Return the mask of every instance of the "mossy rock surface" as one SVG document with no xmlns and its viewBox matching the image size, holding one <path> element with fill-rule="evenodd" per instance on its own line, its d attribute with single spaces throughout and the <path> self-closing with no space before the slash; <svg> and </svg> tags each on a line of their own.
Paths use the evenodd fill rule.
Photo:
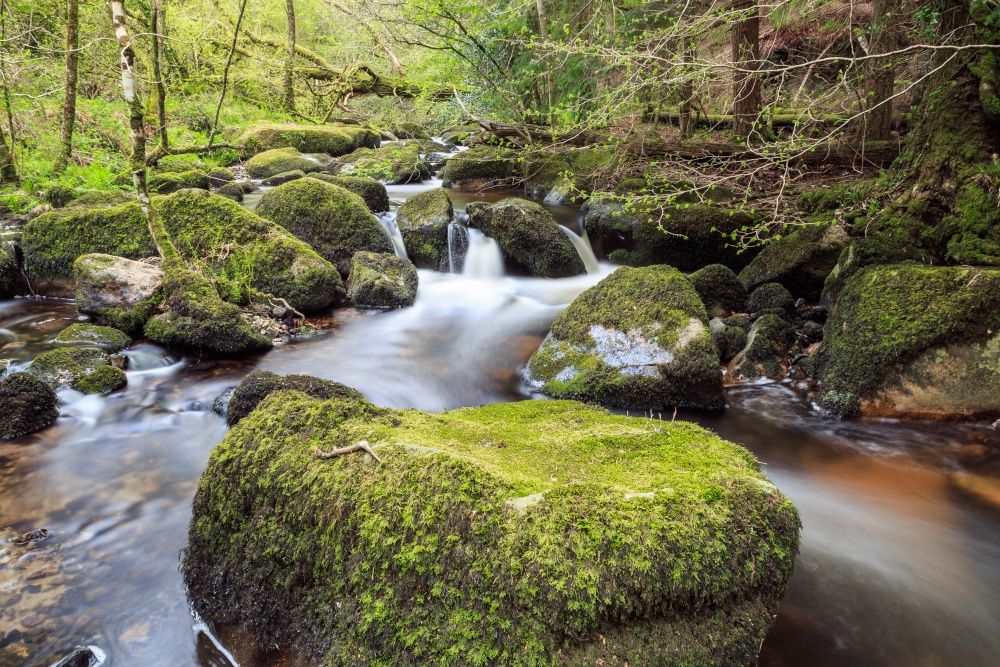
<svg viewBox="0 0 1000 667">
<path fill-rule="evenodd" d="M 1000 338 L 1000 270 L 965 267 L 927 267 L 913 262 L 891 266 L 869 266 L 858 271 L 847 280 L 823 332 L 820 406 L 841 417 L 862 414 L 892 415 L 894 409 L 885 398 L 886 391 L 895 383 L 897 393 L 888 392 L 888 400 L 898 402 L 908 401 L 912 407 L 903 413 L 914 417 L 922 413 L 939 418 L 963 418 L 1000 412 L 1000 398 L 985 402 L 979 395 L 981 389 L 1000 397 Z M 935 385 L 951 387 L 954 400 L 950 407 L 935 408 Z M 970 396 L 965 410 L 959 405 L 962 394 Z M 949 368 L 958 373 L 953 377 L 941 374 Z M 969 355 L 949 347 L 963 345 Z M 917 399 L 923 395 L 927 400 L 922 404 Z"/>
<path fill-rule="evenodd" d="M 54 389 L 33 373 L 19 372 L 0 379 L 0 440 L 13 439 L 41 429 L 55 422 L 59 414 L 57 397 Z"/>
<path fill-rule="evenodd" d="M 120 190 L 97 190 L 86 192 L 70 202 L 68 206 L 79 208 L 110 207 L 134 201 L 135 197 L 130 193 Z"/>
<path fill-rule="evenodd" d="M 740 272 L 739 279 L 748 292 L 765 283 L 778 281 L 794 296 L 816 302 L 820 297 L 824 283 L 836 265 L 841 253 L 849 242 L 848 234 L 841 225 L 816 225 L 797 230 L 766 245 L 753 261 Z"/>
<path fill-rule="evenodd" d="M 72 385 L 92 373 L 100 367 L 110 364 L 110 356 L 104 350 L 94 347 L 67 347 L 42 353 L 36 357 L 28 367 L 26 372 L 40 379 L 53 389 L 67 385 Z"/>
<path fill-rule="evenodd" d="M 408 197 L 400 208 L 397 217 L 397 223 L 401 231 L 425 226 L 435 226 L 446 225 L 451 222 L 454 212 L 452 203 L 445 189 L 441 188 L 436 188 Z"/>
<path fill-rule="evenodd" d="M 487 146 L 478 146 L 449 157 L 441 174 L 444 187 L 462 190 L 476 190 L 486 187 L 513 183 L 520 180 L 521 174 L 516 154 L 510 150 Z"/>
<path fill-rule="evenodd" d="M 719 351 L 720 361 L 727 362 L 734 358 L 746 347 L 748 339 L 747 331 L 737 326 L 728 326 L 717 319 L 713 319 L 710 323 L 713 339 Z"/>
<path fill-rule="evenodd" d="M 908 261 L 928 262 L 929 257 L 913 245 L 907 245 L 906 240 L 878 235 L 852 239 L 850 243 L 841 253 L 835 266 L 825 280 L 820 303 L 827 308 L 832 308 L 847 280 L 856 273 L 867 266 L 893 264 Z"/>
<path fill-rule="evenodd" d="M 311 177 L 339 186 L 360 196 L 365 202 L 372 213 L 383 213 L 390 211 L 390 202 L 385 185 L 375 179 L 356 176 L 342 175 L 335 175 L 327 173 L 312 173 Z"/>
<path fill-rule="evenodd" d="M 93 372 L 74 383 L 73 388 L 78 391 L 85 394 L 103 394 L 118 390 L 127 385 L 127 377 L 124 371 L 114 366 L 109 365 L 100 367 Z"/>
<path fill-rule="evenodd" d="M 307 157 L 294 148 L 281 148 L 265 151 L 254 156 L 246 163 L 247 173 L 251 178 L 260 179 L 266 179 L 280 174 L 297 171 L 305 173 L 320 172 L 326 167 L 318 161 Z"/>
<path fill-rule="evenodd" d="M 240 204 L 244 199 L 244 189 L 241 183 L 226 183 L 218 188 L 215 192 L 217 195 L 225 197 Z"/>
<path fill-rule="evenodd" d="M 316 400 L 296 391 L 271 394 L 216 447 L 197 490 L 182 571 L 195 612 L 210 623 L 243 626 L 263 645 L 295 648 L 308 663 L 332 666 L 421 664 L 530 666 L 614 664 L 703 666 L 756 664 L 758 649 L 788 583 L 798 545 L 799 518 L 792 504 L 766 479 L 750 453 L 695 425 L 679 421 L 661 430 L 570 401 L 528 401 L 435 413 L 383 410 L 357 400 Z M 314 453 L 363 440 L 371 442 L 382 464 L 361 453 L 323 460 Z"/>
<path fill-rule="evenodd" d="M 141 334 L 144 324 L 154 313 L 162 297 L 163 271 L 156 265 L 103 254 L 87 254 L 75 259 L 74 270 L 76 287 L 75 298 L 76 307 L 80 312 L 94 317 L 98 322 L 133 335 Z"/>
<path fill-rule="evenodd" d="M 415 266 L 408 260 L 391 254 L 360 251 L 353 255 L 351 273 L 348 283 L 348 295 L 352 303 L 358 306 L 375 308 L 388 309 L 411 306 L 415 302 L 418 285 L 418 277 Z"/>
<path fill-rule="evenodd" d="M 390 142 L 378 148 L 362 148 L 329 164 L 329 169 L 332 173 L 370 178 L 389 184 L 419 183 L 432 177 L 430 170 L 421 157 L 421 150 L 418 145 L 410 143 Z"/>
<path fill-rule="evenodd" d="M 207 175 L 211 185 L 218 187 L 222 186 L 235 180 L 235 175 L 230 169 L 216 165 L 207 171 Z"/>
<path fill-rule="evenodd" d="M 745 347 L 736 354 L 729 364 L 728 378 L 735 380 L 754 380 L 762 377 L 779 378 L 786 374 L 789 364 L 789 349 L 794 340 L 794 334 L 789 324 L 776 314 L 768 313 L 755 320 L 745 338 Z"/>
<path fill-rule="evenodd" d="M 247 150 L 256 151 L 285 148 L 293 148 L 304 153 L 324 153 L 334 156 L 344 155 L 362 147 L 378 147 L 380 140 L 378 133 L 370 129 L 357 126 L 335 126 L 264 123 L 249 126 L 238 141 Z"/>
<path fill-rule="evenodd" d="M 611 407 L 637 409 L 662 409 L 674 406 L 718 409 L 725 406 L 717 351 L 710 332 L 705 308 L 693 287 L 683 274 L 669 266 L 637 268 L 623 267 L 580 295 L 555 320 L 550 333 L 528 363 L 525 377 L 533 387 L 553 397 L 581 399 Z"/>
<path fill-rule="evenodd" d="M 20 268 L 13 247 L 4 239 L 0 238 L 0 299 L 7 299 L 12 297 L 19 292 L 20 280 Z"/>
<path fill-rule="evenodd" d="M 446 191 L 441 187 L 409 197 L 400 208 L 397 214 L 397 221 L 408 256 L 417 267 L 444 271 L 448 271 L 448 227 L 454 215 L 452 203 Z"/>
<path fill-rule="evenodd" d="M 117 353 L 129 347 L 132 343 L 132 339 L 124 332 L 112 327 L 80 323 L 74 323 L 59 333 L 55 339 L 57 343 L 69 345 L 84 345 L 98 347 L 112 353 Z"/>
<path fill-rule="evenodd" d="M 398 139 L 413 139 L 430 140 L 430 135 L 422 125 L 414 122 L 400 122 L 393 127 L 392 132 Z"/>
<path fill-rule="evenodd" d="M 306 173 L 300 169 L 280 173 L 262 180 L 260 185 L 272 187 L 305 177 Z"/>
<path fill-rule="evenodd" d="M 151 193 L 168 194 L 187 188 L 209 189 L 211 183 L 208 175 L 202 172 L 194 170 L 189 170 L 182 172 L 166 172 L 150 174 L 147 183 Z"/>
<path fill-rule="evenodd" d="M 324 400 L 338 398 L 353 402 L 364 402 L 364 397 L 360 392 L 343 384 L 306 375 L 295 375 L 281 376 L 268 371 L 258 370 L 247 375 L 235 389 L 230 399 L 225 414 L 228 426 L 234 426 L 251 413 L 267 396 L 278 391 L 293 390 L 303 393 L 313 398 Z"/>
<path fill-rule="evenodd" d="M 768 311 L 780 311 L 787 313 L 791 311 L 794 305 L 794 299 L 792 295 L 782 284 L 774 282 L 761 285 L 751 292 L 746 301 L 747 310 L 751 313 L 758 313 Z"/>
<path fill-rule="evenodd" d="M 718 317 L 741 311 L 745 305 L 747 293 L 734 272 L 726 266 L 719 264 L 714 264 L 702 268 L 687 276 L 705 305 L 710 317 Z"/>
<path fill-rule="evenodd" d="M 280 226 L 315 249 L 322 257 L 334 265 L 342 276 L 346 277 L 350 272 L 351 257 L 358 251 L 393 253 L 392 243 L 381 224 L 374 217 L 361 197 L 347 189 L 312 178 L 307 178 L 282 185 L 264 194 L 257 205 L 256 213 Z"/>
<path fill-rule="evenodd" d="M 536 203 L 516 198 L 508 198 L 495 203 L 473 202 L 466 207 L 469 218 L 469 224 L 497 241 L 506 264 L 510 268 L 527 272 L 532 276 L 555 278 L 577 275 L 585 272 L 585 266 L 578 252 L 568 237 L 549 212 Z"/>
<path fill-rule="evenodd" d="M 595 185 L 598 174 L 614 162 L 614 155 L 610 150 L 598 148 L 580 148 L 559 151 L 556 155 L 542 155 L 524 167 L 526 196 L 544 197 L 545 203 L 567 205 L 581 202 L 587 199 Z"/>
<path fill-rule="evenodd" d="M 318 254 L 310 245 L 294 235 L 295 231 L 250 212 L 229 199 L 200 190 L 189 190 L 164 198 L 156 203 L 165 226 L 175 245 L 184 257 L 195 259 L 214 278 L 217 288 L 225 300 L 235 303 L 244 303 L 252 290 L 283 298 L 298 310 L 316 310 L 344 300 L 345 294 L 342 280 L 335 267 Z"/>
</svg>

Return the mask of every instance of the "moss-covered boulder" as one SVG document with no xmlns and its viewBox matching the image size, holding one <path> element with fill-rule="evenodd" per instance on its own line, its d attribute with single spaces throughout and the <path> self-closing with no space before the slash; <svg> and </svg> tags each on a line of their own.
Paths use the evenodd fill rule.
<svg viewBox="0 0 1000 667">
<path fill-rule="evenodd" d="M 26 372 L 38 378 L 54 389 L 62 386 L 73 385 L 101 367 L 110 364 L 110 355 L 100 348 L 88 347 L 68 347 L 45 352 L 36 357 L 28 367 Z"/>
<path fill-rule="evenodd" d="M 746 347 L 748 338 L 747 330 L 742 327 L 729 325 L 719 318 L 713 318 L 709 324 L 713 339 L 719 352 L 721 362 L 729 362 Z"/>
<path fill-rule="evenodd" d="M 840 416 L 864 415 L 948 419 L 969 419 L 1000 416 L 1000 270 L 965 267 L 929 267 L 913 263 L 890 266 L 871 266 L 857 272 L 849 278 L 825 326 L 821 354 L 821 406 Z"/>
<path fill-rule="evenodd" d="M 875 235 L 851 239 L 850 243 L 841 253 L 836 264 L 825 280 L 820 301 L 821 305 L 829 309 L 833 307 L 847 280 L 860 270 L 868 266 L 893 264 L 908 261 L 919 261 L 923 263 L 933 263 L 931 256 L 913 245 L 907 244 L 906 240 L 883 235 Z"/>
<path fill-rule="evenodd" d="M 103 254 L 89 254 L 78 257 L 74 264 L 76 289 L 75 296 L 76 307 L 80 312 L 91 316 L 101 323 L 133 335 L 141 333 L 145 322 L 152 316 L 160 301 L 163 273 L 158 265 L 146 262 L 140 262 Z"/>
<path fill-rule="evenodd" d="M 764 283 L 778 282 L 796 297 L 801 297 L 811 301 L 817 301 L 822 291 L 824 283 L 836 264 L 841 253 L 849 242 L 848 234 L 841 225 L 816 225 L 801 229 L 768 244 L 739 275 L 740 281 L 749 293 Z"/>
<path fill-rule="evenodd" d="M 227 168 L 219 166 L 216 166 L 209 169 L 207 173 L 210 183 L 214 187 L 220 187 L 235 180 L 235 175 L 233 171 Z"/>
<path fill-rule="evenodd" d="M 448 227 L 454 215 L 453 205 L 445 189 L 437 188 L 410 197 L 403 203 L 397 214 L 397 223 L 401 233 L 408 256 L 417 267 L 444 271 L 448 271 Z"/>
<path fill-rule="evenodd" d="M 324 153 L 334 156 L 344 155 L 362 147 L 376 148 L 380 142 L 379 134 L 371 129 L 359 126 L 305 125 L 269 123 L 250 125 L 237 142 L 249 151 L 264 151 L 272 149 L 293 148 L 304 153 Z"/>
<path fill-rule="evenodd" d="M 774 282 L 761 285 L 751 292 L 746 301 L 747 309 L 750 313 L 764 313 L 768 312 L 775 313 L 789 313 L 793 309 L 794 299 L 791 294 L 782 284 Z"/>
<path fill-rule="evenodd" d="M 722 264 L 714 264 L 702 268 L 688 276 L 689 279 L 705 305 L 710 317 L 722 317 L 742 310 L 746 303 L 746 291 L 732 270 Z"/>
<path fill-rule="evenodd" d="M 280 173 L 262 180 L 260 185 L 271 187 L 277 186 L 285 183 L 305 177 L 306 173 L 301 170 L 297 169 L 296 170 Z"/>
<path fill-rule="evenodd" d="M 339 186 L 360 196 L 365 202 L 372 213 L 383 213 L 390 211 L 390 202 L 385 185 L 375 179 L 346 175 L 335 175 L 327 173 L 312 173 L 311 177 Z"/>
<path fill-rule="evenodd" d="M 754 321 L 747 334 L 745 347 L 731 360 L 728 367 L 727 378 L 734 380 L 754 380 L 762 377 L 775 378 L 783 377 L 787 372 L 789 364 L 789 349 L 794 340 L 794 334 L 789 324 L 776 314 L 768 313 Z"/>
<path fill-rule="evenodd" d="M 393 125 L 392 132 L 398 139 L 416 139 L 429 140 L 430 136 L 426 129 L 418 123 L 405 121 Z"/>
<path fill-rule="evenodd" d="M 676 422 L 663 430 L 570 401 L 528 401 L 432 413 L 386 410 L 351 400 L 317 400 L 298 392 L 279 392 L 268 397 L 214 449 L 197 490 L 182 571 L 194 609 L 206 622 L 246 630 L 262 645 L 297 651 L 302 662 L 332 666 L 428 664 L 584 667 L 597 664 L 666 665 L 752 665 L 790 577 L 798 544 L 799 519 L 793 505 L 768 481 L 750 453 L 693 424 Z M 325 460 L 315 452 L 358 443 L 370 441 L 382 464 L 361 452 Z"/>
<path fill-rule="evenodd" d="M 0 238 L 0 299 L 7 299 L 12 297 L 19 292 L 20 276 L 20 269 L 14 249 L 10 243 L 4 238 Z"/>
<path fill-rule="evenodd" d="M 418 145 L 392 142 L 375 149 L 363 148 L 330 163 L 329 169 L 332 173 L 370 178 L 389 184 L 418 183 L 431 178 L 431 171 L 422 158 L 421 150 Z"/>
<path fill-rule="evenodd" d="M 148 180 L 149 192 L 161 194 L 169 194 L 179 190 L 189 188 L 208 189 L 210 185 L 210 180 L 208 175 L 202 172 L 194 170 L 189 170 L 182 172 L 165 172 L 150 174 Z"/>
<path fill-rule="evenodd" d="M 215 192 L 216 194 L 227 198 L 239 203 L 244 201 L 244 189 L 240 183 L 226 183 L 218 188 Z"/>
<path fill-rule="evenodd" d="M 118 390 L 127 385 L 127 377 L 124 371 L 112 365 L 100 367 L 74 384 L 73 389 L 85 394 L 103 394 Z"/>
<path fill-rule="evenodd" d="M 312 247 L 345 277 L 350 273 L 351 259 L 354 253 L 363 250 L 372 252 L 393 253 L 392 243 L 381 224 L 374 217 L 361 197 L 341 187 L 312 178 L 306 178 L 282 185 L 264 194 L 259 201 L 256 212 L 260 216 L 274 222 Z"/>
<path fill-rule="evenodd" d="M 512 185 L 520 181 L 521 175 L 516 155 L 513 151 L 490 146 L 478 146 L 457 154 L 449 158 L 441 174 L 444 187 L 460 190 L 474 191 L 489 187 L 496 187 L 504 185 Z"/>
<path fill-rule="evenodd" d="M 534 276 L 554 278 L 570 276 L 585 273 L 585 266 L 577 250 L 550 213 L 537 203 L 515 198 L 508 198 L 495 203 L 473 202 L 466 207 L 470 226 L 480 230 L 497 241 L 506 265 L 514 270 L 525 271 Z"/>
<path fill-rule="evenodd" d="M 260 179 L 266 179 L 280 174 L 297 171 L 308 173 L 323 171 L 326 165 L 321 161 L 304 155 L 294 148 L 282 148 L 265 151 L 254 156 L 246 164 L 247 173 L 251 178 Z"/>
<path fill-rule="evenodd" d="M 117 353 L 129 347 L 132 343 L 132 339 L 124 332 L 112 327 L 78 323 L 74 323 L 59 333 L 56 337 L 56 343 L 67 345 L 81 345 L 97 347 L 111 353 Z"/>
<path fill-rule="evenodd" d="M 176 247 L 184 257 L 194 259 L 213 276 L 220 293 L 228 302 L 243 303 L 253 290 L 285 299 L 295 308 L 302 310 L 315 310 L 343 301 L 345 294 L 342 280 L 335 267 L 294 234 L 296 230 L 251 213 L 233 201 L 201 190 L 190 190 L 177 193 L 158 202 L 159 212 Z M 293 187 L 294 182 L 281 187 Z"/>
<path fill-rule="evenodd" d="M 348 286 L 348 296 L 353 304 L 364 307 L 388 309 L 411 306 L 415 302 L 418 285 L 418 277 L 415 266 L 409 261 L 391 254 L 366 252 L 362 251 L 354 254 Z"/>
<path fill-rule="evenodd" d="M 41 429 L 55 422 L 59 414 L 57 397 L 54 390 L 40 378 L 30 373 L 19 372 L 0 379 L 0 440 L 13 439 Z"/>
<path fill-rule="evenodd" d="M 356 390 L 340 383 L 305 375 L 295 375 L 281 376 L 268 371 L 258 370 L 247 375 L 235 389 L 228 403 L 225 414 L 228 426 L 234 426 L 251 413 L 267 396 L 278 391 L 295 390 L 314 398 L 327 400 L 336 398 L 361 403 L 365 402 L 364 396 Z"/>
<path fill-rule="evenodd" d="M 663 409 L 673 406 L 717 409 L 725 406 L 717 351 L 710 332 L 705 308 L 690 282 L 676 269 L 663 265 L 638 269 L 623 267 L 580 295 L 557 318 L 539 350 L 530 358 L 525 375 L 530 385 L 553 397 L 579 399 L 619 408 Z"/>
<path fill-rule="evenodd" d="M 753 250 L 741 252 L 732 242 L 730 235 L 753 224 L 753 219 L 748 214 L 709 204 L 686 204 L 659 209 L 646 206 L 641 201 L 627 206 L 619 203 L 591 199 L 586 206 L 585 226 L 596 253 L 617 262 L 634 266 L 644 266 L 652 264 L 668 264 L 684 271 L 694 271 L 711 264 L 722 264 L 738 272 L 756 256 Z"/>
</svg>

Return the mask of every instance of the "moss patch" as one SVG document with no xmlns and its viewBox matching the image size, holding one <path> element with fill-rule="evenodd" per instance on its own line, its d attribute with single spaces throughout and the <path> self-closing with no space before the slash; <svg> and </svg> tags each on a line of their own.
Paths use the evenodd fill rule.
<svg viewBox="0 0 1000 667">
<path fill-rule="evenodd" d="M 382 183 L 374 179 L 347 175 L 334 175 L 326 173 L 312 173 L 311 177 L 339 186 L 360 196 L 365 202 L 372 213 L 383 213 L 390 211 L 390 202 L 386 188 Z"/>
<path fill-rule="evenodd" d="M 352 303 L 358 306 L 387 309 L 411 306 L 415 302 L 418 285 L 418 276 L 414 265 L 408 260 L 389 254 L 360 251 L 353 255 L 351 273 L 348 283 L 348 295 Z"/>
<path fill-rule="evenodd" d="M 281 376 L 268 371 L 254 371 L 245 377 L 236 388 L 228 404 L 225 416 L 228 426 L 234 426 L 253 411 L 262 400 L 273 393 L 286 390 L 294 390 L 318 399 L 329 399 L 338 398 L 353 402 L 365 402 L 363 395 L 356 390 L 340 383 L 304 375 L 295 375 Z"/>
<path fill-rule="evenodd" d="M 85 394 L 105 394 L 123 388 L 127 383 L 127 376 L 123 370 L 110 365 L 100 367 L 93 372 L 73 384 L 73 388 Z"/>
<path fill-rule="evenodd" d="M 0 379 L 0 440 L 13 439 L 41 429 L 55 422 L 59 414 L 57 397 L 54 390 L 40 378 L 31 373 L 19 372 Z"/>
<path fill-rule="evenodd" d="M 714 264 L 702 268 L 688 276 L 688 277 L 707 309 L 710 317 L 722 316 L 741 311 L 746 302 L 746 291 L 731 269 L 721 264 Z"/>
<path fill-rule="evenodd" d="M 849 241 L 847 233 L 840 225 L 829 226 L 821 224 L 800 229 L 767 244 L 751 263 L 740 272 L 740 280 L 749 292 L 767 282 L 779 282 L 795 296 L 814 301 L 819 299 L 825 281 L 835 266 L 841 253 Z"/>
<path fill-rule="evenodd" d="M 119 352 L 129 347 L 132 343 L 132 339 L 125 333 L 115 328 L 90 324 L 74 323 L 59 333 L 55 339 L 57 343 L 76 345 L 88 345 L 98 347 L 112 353 Z"/>
<path fill-rule="evenodd" d="M 380 140 L 378 133 L 370 129 L 357 126 L 328 126 L 264 123 L 249 126 L 238 141 L 247 150 L 253 152 L 281 148 L 293 148 L 304 153 L 326 153 L 333 156 L 343 155 L 362 147 L 378 147 Z"/>
<path fill-rule="evenodd" d="M 488 146 L 478 146 L 457 154 L 449 158 L 441 174 L 445 188 L 476 189 L 489 186 L 509 185 L 521 179 L 516 154 L 509 150 Z"/>
<path fill-rule="evenodd" d="M 431 177 L 430 169 L 421 158 L 421 150 L 418 145 L 393 142 L 374 149 L 368 148 L 360 149 L 331 163 L 330 170 L 336 173 L 370 178 L 390 184 L 418 183 Z"/>
<path fill-rule="evenodd" d="M 110 358 L 106 352 L 100 349 L 92 347 L 74 347 L 48 351 L 37 356 L 25 371 L 38 378 L 54 389 L 63 385 L 72 385 L 101 367 L 109 364 Z"/>
<path fill-rule="evenodd" d="M 304 156 L 297 150 L 293 148 L 283 148 L 265 151 L 256 155 L 249 160 L 246 165 L 248 175 L 252 178 L 265 179 L 281 174 L 296 171 L 307 173 L 322 171 L 325 167 L 317 161 Z"/>
<path fill-rule="evenodd" d="M 19 291 L 20 277 L 20 268 L 13 247 L 4 239 L 0 238 L 0 299 L 7 299 L 12 297 Z"/>
<path fill-rule="evenodd" d="M 182 172 L 171 172 L 151 174 L 148 180 L 148 185 L 150 192 L 162 194 L 169 194 L 179 190 L 189 188 L 208 189 L 210 185 L 209 175 L 194 169 Z"/>
<path fill-rule="evenodd" d="M 444 271 L 448 271 L 448 227 L 454 215 L 452 203 L 445 189 L 437 188 L 409 197 L 400 208 L 397 215 L 397 220 L 408 256 L 417 267 Z"/>
</svg>

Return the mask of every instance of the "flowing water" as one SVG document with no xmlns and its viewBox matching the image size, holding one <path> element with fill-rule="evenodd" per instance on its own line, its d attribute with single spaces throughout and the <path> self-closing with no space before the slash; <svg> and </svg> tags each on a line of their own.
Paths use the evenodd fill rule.
<svg viewBox="0 0 1000 667">
<path fill-rule="evenodd" d="M 283 346 L 256 358 L 222 361 L 177 358 L 149 343 L 132 346 L 128 388 L 103 399 L 62 391 L 62 416 L 52 428 L 0 445 L 0 539 L 45 526 L 50 538 L 24 548 L 0 541 L 0 665 L 8 651 L 25 651 L 24 665 L 47 666 L 80 643 L 100 646 L 114 666 L 225 666 L 231 661 L 190 614 L 177 568 L 197 481 L 211 450 L 226 433 L 224 421 L 208 409 L 215 397 L 253 369 L 317 375 L 356 387 L 377 404 L 435 410 L 526 398 L 519 372 L 547 332 L 553 319 L 575 296 L 615 268 L 603 262 L 591 273 L 558 281 L 504 275 L 495 242 L 470 229 L 463 271 L 444 274 L 421 270 L 419 295 L 414 307 L 385 313 L 340 308 L 317 319 L 327 333 L 316 339 Z M 772 382 L 731 389 L 731 407 L 720 414 L 682 414 L 749 448 L 765 463 L 768 476 L 797 504 L 803 520 L 802 547 L 790 588 L 762 650 L 763 666 L 996 667 L 1000 660 L 1000 515 L 962 489 L 1000 487 L 1000 433 L 987 427 L 880 421 L 834 422 L 814 412 L 801 386 Z M 78 317 L 70 301 L 21 299 L 0 303 L 0 355 L 21 369 Z M 578 208 L 557 207 L 554 214 L 570 231 L 582 232 Z M 435 185 L 391 187 L 394 200 Z M 456 209 L 471 200 L 501 198 L 455 194 Z"/>
</svg>

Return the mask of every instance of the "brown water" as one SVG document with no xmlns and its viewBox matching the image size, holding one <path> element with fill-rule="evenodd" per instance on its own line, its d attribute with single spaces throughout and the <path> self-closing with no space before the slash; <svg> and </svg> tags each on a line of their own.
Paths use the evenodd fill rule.
<svg viewBox="0 0 1000 667">
<path fill-rule="evenodd" d="M 322 318 L 329 333 L 315 340 L 284 346 L 257 358 L 221 362 L 175 359 L 153 345 L 134 345 L 128 388 L 108 397 L 86 397 L 64 390 L 62 416 L 54 427 L 0 446 L 0 539 L 45 526 L 53 536 L 26 548 L 0 542 L 0 648 L 0 652 L 27 649 L 26 666 L 48 665 L 80 643 L 97 645 L 108 654 L 108 665 L 226 665 L 230 663 L 190 614 L 177 568 L 197 481 L 212 448 L 226 434 L 223 420 L 207 409 L 217 395 L 256 367 L 281 373 L 304 372 L 354 385 L 377 404 L 433 410 L 523 398 L 519 372 L 560 310 L 601 275 L 554 281 L 511 277 L 480 279 L 422 271 L 420 293 L 415 307 L 384 314 L 341 309 Z M 1000 516 L 963 489 L 970 481 L 1000 479 L 1000 433 L 985 426 L 829 421 L 810 408 L 808 393 L 786 382 L 733 389 L 732 407 L 718 415 L 685 414 L 752 450 L 765 464 L 769 477 L 797 504 L 803 520 L 802 548 L 789 591 L 762 651 L 762 665 L 995 667 L 1000 661 Z M 69 301 L 14 300 L 0 303 L 0 355 L 21 367 L 77 316 Z"/>
</svg>

